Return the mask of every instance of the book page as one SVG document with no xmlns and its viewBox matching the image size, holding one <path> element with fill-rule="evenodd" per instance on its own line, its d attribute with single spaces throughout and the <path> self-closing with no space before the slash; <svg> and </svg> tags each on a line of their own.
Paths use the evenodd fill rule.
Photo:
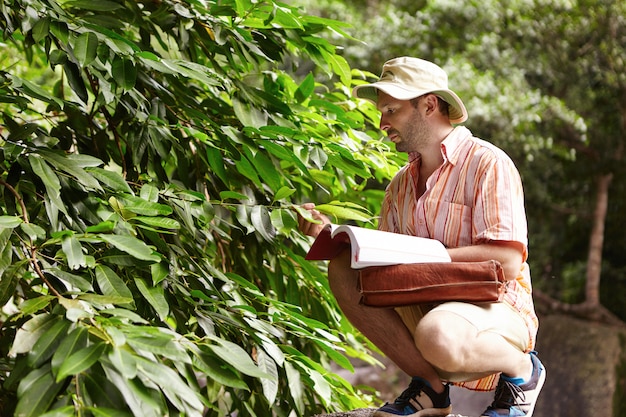
<svg viewBox="0 0 626 417">
<path fill-rule="evenodd" d="M 351 265 L 354 269 L 378 265 L 390 265 L 406 263 L 435 262 L 451 262 L 450 258 L 443 244 L 436 240 L 347 225 L 328 225 L 318 236 L 311 247 L 306 257 L 307 260 L 326 260 L 334 258 L 351 245 Z"/>
<path fill-rule="evenodd" d="M 409 263 L 434 262 L 450 262 L 451 260 L 447 251 L 441 242 L 431 239 L 351 226 L 340 226 L 333 232 L 338 238 L 341 233 L 346 233 L 351 236 L 352 248 L 352 259 L 351 263 L 353 268 L 360 268 L 377 265 L 389 265 Z"/>
</svg>

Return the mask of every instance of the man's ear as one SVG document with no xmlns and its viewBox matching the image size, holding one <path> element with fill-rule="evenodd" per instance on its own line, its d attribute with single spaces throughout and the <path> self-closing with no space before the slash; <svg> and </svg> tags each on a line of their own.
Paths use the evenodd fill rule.
<svg viewBox="0 0 626 417">
<path fill-rule="evenodd" d="M 423 101 L 426 106 L 426 116 L 430 115 L 434 113 L 438 110 L 438 99 L 436 95 L 434 94 L 426 94 L 428 95 L 424 96 Z"/>
</svg>

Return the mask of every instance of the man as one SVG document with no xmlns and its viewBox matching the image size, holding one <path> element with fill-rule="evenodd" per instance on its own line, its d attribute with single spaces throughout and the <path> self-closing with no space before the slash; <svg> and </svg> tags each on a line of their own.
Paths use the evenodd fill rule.
<svg viewBox="0 0 626 417">
<path fill-rule="evenodd" d="M 494 401 L 481 416 L 531 416 L 546 375 L 545 369 L 533 351 L 538 324 L 533 305 L 529 269 L 527 263 L 527 228 L 521 180 L 513 163 L 503 151 L 489 143 L 474 137 L 468 129 L 457 125 L 467 120 L 467 111 L 461 99 L 449 89 L 447 74 L 434 63 L 411 57 L 401 57 L 385 62 L 379 82 L 355 87 L 353 95 L 374 102 L 381 113 L 380 127 L 395 144 L 398 151 L 409 153 L 409 163 L 391 180 L 382 204 L 379 229 L 437 239 L 446 246 L 452 261 L 482 261 L 494 259 L 502 264 L 507 282 L 507 290 L 503 303 L 476 304 L 456 302 L 389 309 L 370 308 L 359 304 L 360 296 L 356 287 L 357 272 L 351 269 L 347 252 L 330 261 L 328 273 L 331 288 L 343 312 L 352 323 L 401 369 L 413 378 L 409 386 L 393 403 L 387 403 L 375 412 L 375 417 L 446 415 L 451 412 L 449 382 L 477 390 L 495 390 Z M 322 226 L 300 218 L 301 231 L 316 237 Z M 314 209 L 314 204 L 305 204 L 315 218 L 328 223 L 327 218 Z"/>
</svg>

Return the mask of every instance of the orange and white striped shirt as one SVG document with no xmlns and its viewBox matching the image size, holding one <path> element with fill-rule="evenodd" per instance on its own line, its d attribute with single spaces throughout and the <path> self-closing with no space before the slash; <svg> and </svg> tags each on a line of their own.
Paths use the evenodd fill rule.
<svg viewBox="0 0 626 417">
<path fill-rule="evenodd" d="M 504 300 L 520 312 L 528 327 L 529 339 L 528 350 L 532 350 L 535 344 L 538 322 L 534 309 L 529 268 L 527 264 L 527 224 L 521 178 L 513 162 L 503 151 L 492 144 L 477 138 L 465 127 L 457 126 L 442 143 L 441 148 L 444 162 L 427 180 L 425 194 L 418 196 L 417 188 L 421 158 L 417 153 L 409 153 L 409 163 L 398 172 L 387 188 L 381 209 L 379 229 L 399 233 L 431 238 L 441 241 L 446 247 L 454 248 L 500 240 L 521 242 L 524 248 L 522 267 L 516 279 L 508 282 Z M 464 386 L 475 389 L 491 389 L 498 378 L 489 377 Z"/>
</svg>

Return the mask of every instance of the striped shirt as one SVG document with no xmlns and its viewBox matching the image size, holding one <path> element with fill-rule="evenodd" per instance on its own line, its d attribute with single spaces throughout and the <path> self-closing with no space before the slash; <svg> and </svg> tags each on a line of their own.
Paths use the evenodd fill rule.
<svg viewBox="0 0 626 417">
<path fill-rule="evenodd" d="M 532 350 L 535 344 L 538 322 L 534 309 L 529 268 L 527 264 L 527 227 L 521 178 L 513 162 L 503 151 L 492 144 L 474 137 L 466 127 L 458 126 L 442 143 L 440 148 L 445 162 L 427 179 L 425 193 L 419 197 L 417 188 L 421 158 L 417 153 L 409 153 L 409 163 L 398 172 L 387 188 L 381 209 L 379 229 L 393 232 L 437 239 L 450 248 L 481 244 L 493 241 L 519 241 L 524 247 L 522 266 L 517 278 L 508 282 L 504 300 L 520 312 L 528 327 L 529 339 L 528 350 Z M 481 389 L 492 389 L 497 381 L 497 375 L 465 384 L 467 388 Z"/>
</svg>

